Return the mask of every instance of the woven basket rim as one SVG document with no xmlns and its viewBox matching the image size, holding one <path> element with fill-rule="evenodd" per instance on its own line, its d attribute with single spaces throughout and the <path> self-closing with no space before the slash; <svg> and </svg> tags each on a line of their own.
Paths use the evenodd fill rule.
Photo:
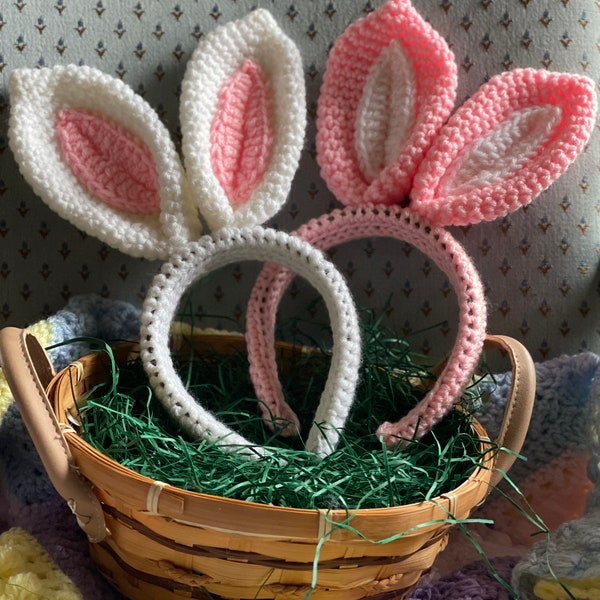
<svg viewBox="0 0 600 600">
<path fill-rule="evenodd" d="M 68 424 L 64 434 L 69 443 L 77 446 L 99 462 L 106 462 L 115 470 L 136 478 L 150 487 L 158 483 L 164 486 L 164 490 L 169 489 L 190 497 L 218 499 L 227 503 L 246 506 L 265 507 L 291 513 L 310 513 L 319 512 L 319 509 L 288 507 L 264 504 L 253 501 L 214 495 L 177 487 L 154 479 L 127 468 L 110 457 L 98 451 L 86 441 L 76 432 L 71 429 L 72 425 Z M 491 472 L 492 467 L 484 467 L 480 463 L 467 479 L 453 490 L 430 499 L 417 502 L 389 507 L 348 509 L 327 509 L 327 514 L 333 516 L 346 516 L 359 513 L 373 515 L 384 512 L 386 517 L 393 511 L 419 507 L 425 504 L 435 503 L 439 500 L 453 496 L 459 496 L 474 485 L 478 486 L 490 480 L 484 475 Z M 474 420 L 473 428 L 477 432 L 481 431 L 483 435 L 479 437 L 481 448 L 490 441 L 482 425 Z M 66 424 L 65 421 L 58 421 L 62 424 Z M 484 456 L 490 453 L 489 450 Z"/>
<path fill-rule="evenodd" d="M 427 523 L 453 516 L 459 519 L 467 515 L 473 508 L 484 500 L 490 490 L 490 481 L 494 463 L 493 449 L 486 431 L 479 421 L 473 418 L 473 428 L 479 439 L 479 449 L 483 454 L 478 465 L 462 483 L 451 491 L 431 499 L 392 507 L 346 509 L 318 509 L 285 507 L 226 497 L 188 490 L 164 483 L 131 470 L 97 450 L 81 437 L 74 429 L 69 409 L 73 409 L 73 384 L 85 380 L 85 365 L 100 354 L 94 353 L 82 357 L 58 373 L 48 387 L 48 394 L 67 441 L 77 460 L 81 473 L 96 489 L 105 490 L 114 485 L 111 479 L 119 476 L 128 479 L 137 490 L 128 500 L 118 499 L 117 504 L 125 503 L 137 510 L 146 510 L 148 496 L 158 487 L 163 504 L 157 512 L 175 519 L 180 518 L 178 504 L 202 504 L 203 526 L 211 526 L 206 516 L 210 511 L 219 510 L 244 513 L 244 523 L 267 510 L 274 521 L 282 522 L 273 529 L 283 529 L 293 520 L 295 524 L 299 518 L 304 525 L 290 527 L 290 535 L 303 538 L 313 538 L 316 530 L 322 533 L 330 530 L 337 523 L 352 522 L 352 527 L 362 532 L 361 524 L 375 524 L 375 530 L 389 531 L 390 519 L 406 520 L 411 517 L 415 523 Z M 89 469 L 97 471 L 96 466 L 105 471 L 104 486 L 88 474 Z M 218 336 L 220 342 L 232 341 L 239 345 L 239 336 Z M 67 400 L 60 398 L 58 392 L 61 385 L 71 393 Z M 136 342 L 119 345 L 129 354 L 129 349 L 138 347 Z M 297 533 L 305 526 L 310 531 Z M 343 532 L 332 538 L 345 537 Z M 206 342 L 208 338 L 203 336 L 201 342 Z M 240 531 L 234 525 L 231 531 Z"/>
</svg>

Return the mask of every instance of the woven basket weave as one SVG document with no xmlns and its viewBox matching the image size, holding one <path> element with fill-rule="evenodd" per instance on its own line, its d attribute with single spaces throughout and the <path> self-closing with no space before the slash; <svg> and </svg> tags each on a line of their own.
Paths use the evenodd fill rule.
<svg viewBox="0 0 600 600">
<path fill-rule="evenodd" d="M 90 544 L 91 555 L 105 577 L 129 599 L 225 598 L 232 599 L 253 598 L 285 600 L 304 599 L 311 588 L 316 548 L 320 544 L 317 584 L 309 598 L 335 600 L 404 598 L 446 545 L 450 526 L 442 521 L 451 515 L 457 519 L 464 519 L 489 493 L 494 459 L 491 452 L 484 455 L 481 466 L 458 488 L 431 501 L 390 508 L 357 510 L 351 515 L 350 526 L 361 533 L 361 538 L 348 529 L 336 527 L 336 523 L 348 522 L 349 515 L 343 510 L 321 511 L 278 507 L 196 493 L 166 485 L 133 472 L 98 452 L 82 439 L 75 430 L 79 416 L 74 399 L 80 401 L 91 388 L 108 378 L 108 362 L 105 355 L 98 353 L 82 358 L 56 375 L 47 387 L 48 397 L 79 471 L 90 484 L 101 504 L 108 533 L 103 541 Z M 217 347 L 226 352 L 243 345 L 242 339 L 213 336 L 199 340 L 200 347 Z M 531 386 L 514 385 L 512 400 L 530 402 Z M 487 434 L 480 424 L 474 424 L 482 452 L 490 447 Z M 116 351 L 117 362 L 125 361 L 136 348 L 131 345 L 120 345 Z M 388 543 L 374 544 L 401 532 L 406 534 Z"/>
</svg>

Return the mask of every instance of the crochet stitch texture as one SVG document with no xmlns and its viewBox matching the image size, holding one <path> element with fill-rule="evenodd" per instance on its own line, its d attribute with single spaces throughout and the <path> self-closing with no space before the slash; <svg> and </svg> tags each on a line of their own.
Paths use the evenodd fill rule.
<svg viewBox="0 0 600 600">
<path fill-rule="evenodd" d="M 142 214 L 151 214 L 160 211 L 160 203 L 158 175 L 152 156 L 148 148 L 125 129 L 102 115 L 79 109 L 63 109 L 58 112 L 55 124 L 57 138 L 64 158 L 79 181 L 88 189 L 89 193 L 108 205 L 121 210 Z"/>
<path fill-rule="evenodd" d="M 130 254 L 167 260 L 144 305 L 140 335 L 144 365 L 166 408 L 196 434 L 241 442 L 180 387 L 168 352 L 166 323 L 171 318 L 185 288 L 211 270 L 211 263 L 228 264 L 235 259 L 277 257 L 281 267 L 262 272 L 249 303 L 247 334 L 252 376 L 261 398 L 274 417 L 298 422 L 282 395 L 272 351 L 275 309 L 285 285 L 282 269 L 291 267 L 302 273 L 325 296 L 334 328 L 333 366 L 316 416 L 330 419 L 329 443 L 317 435 L 318 422 L 309 435 L 309 448 L 324 455 L 335 442 L 352 403 L 360 359 L 357 317 L 348 291 L 332 265 L 316 250 L 285 235 L 258 234 L 252 227 L 262 224 L 281 207 L 289 190 L 302 148 L 305 117 L 303 74 L 298 51 L 265 10 L 256 10 L 244 19 L 220 27 L 203 37 L 187 66 L 181 93 L 182 162 L 155 111 L 123 83 L 87 66 L 15 71 L 11 84 L 10 143 L 24 176 L 50 206 L 77 226 Z M 584 77 L 519 68 L 494 77 L 450 117 L 455 98 L 456 66 L 447 44 L 406 0 L 392 0 L 346 30 L 331 51 L 318 106 L 317 156 L 326 183 L 348 209 L 314 220 L 295 233 L 320 249 L 367 235 L 390 236 L 410 242 L 430 256 L 447 276 L 459 299 L 459 332 L 445 368 L 423 401 L 397 423 L 383 423 L 377 431 L 390 445 L 425 433 L 450 410 L 471 377 L 480 355 L 486 328 L 486 310 L 480 278 L 465 251 L 443 228 L 500 217 L 531 201 L 560 175 L 583 149 L 593 126 L 596 106 L 593 83 Z M 198 212 L 214 232 L 202 237 Z"/>
<path fill-rule="evenodd" d="M 213 439 L 229 448 L 251 443 L 225 426 L 190 395 L 176 373 L 169 350 L 169 327 L 185 289 L 215 269 L 239 260 L 275 261 L 302 274 L 326 299 L 334 332 L 332 366 L 307 442 L 307 449 L 324 456 L 333 450 L 352 405 L 360 361 L 360 333 L 355 306 L 343 278 L 321 252 L 296 237 L 259 226 L 285 203 L 302 149 L 306 116 L 302 65 L 296 46 L 283 34 L 267 10 L 255 10 L 245 18 L 222 26 L 203 37 L 188 64 L 182 85 L 180 114 L 184 168 L 167 131 L 154 110 L 139 96 L 121 82 L 92 68 L 71 66 L 34 70 L 17 70 L 11 80 L 12 106 L 10 122 L 10 143 L 22 173 L 47 204 L 78 227 L 131 255 L 166 259 L 160 274 L 155 277 L 143 307 L 140 331 L 141 358 L 156 394 L 170 414 L 192 435 Z M 202 237 L 198 211 L 214 232 Z M 249 455 L 264 453 L 260 448 Z"/>
<path fill-rule="evenodd" d="M 456 68 L 453 56 L 443 39 L 425 22 L 407 0 L 392 0 L 348 28 L 338 39 L 329 56 L 317 109 L 317 158 L 325 183 L 347 209 L 313 219 L 294 233 L 323 250 L 359 237 L 386 236 L 409 242 L 427 254 L 448 277 L 459 299 L 459 331 L 446 365 L 434 387 L 418 405 L 396 423 L 382 423 L 377 432 L 391 445 L 423 435 L 448 412 L 475 371 L 481 351 L 486 325 L 486 311 L 480 279 L 465 250 L 441 228 L 451 225 L 465 225 L 501 217 L 528 203 L 565 171 L 584 147 L 594 125 L 596 102 L 592 81 L 582 76 L 520 68 L 494 77 L 450 117 L 456 91 Z M 263 392 L 270 413 L 294 421 L 295 417 L 277 382 L 271 379 L 275 354 L 270 350 L 278 304 L 292 276 L 278 267 L 266 266 L 258 277 L 247 312 L 247 339 L 255 386 Z"/>
</svg>

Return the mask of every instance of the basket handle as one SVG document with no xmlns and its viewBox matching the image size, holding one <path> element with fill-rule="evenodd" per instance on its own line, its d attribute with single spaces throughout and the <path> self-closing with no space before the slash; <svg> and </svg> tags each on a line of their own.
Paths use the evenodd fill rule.
<svg viewBox="0 0 600 600">
<path fill-rule="evenodd" d="M 93 492 L 90 483 L 81 476 L 46 393 L 46 388 L 54 374 L 54 369 L 45 351 L 35 336 L 27 331 L 13 327 L 6 327 L 0 331 L 0 364 L 23 419 L 49 477 L 58 493 L 64 498 L 75 515 L 79 525 L 87 535 L 91 542 L 100 542 L 106 535 L 106 528 L 101 504 Z"/>
<path fill-rule="evenodd" d="M 495 443 L 500 447 L 508 450 L 500 450 L 497 456 L 490 484 L 494 486 L 501 481 L 503 474 L 510 469 L 522 447 L 528 430 L 535 398 L 536 384 L 536 374 L 534 362 L 526 348 L 519 342 L 511 337 L 499 335 L 487 335 L 484 347 L 497 349 L 507 354 L 512 366 L 512 382 L 505 409 L 503 420 Z"/>
</svg>

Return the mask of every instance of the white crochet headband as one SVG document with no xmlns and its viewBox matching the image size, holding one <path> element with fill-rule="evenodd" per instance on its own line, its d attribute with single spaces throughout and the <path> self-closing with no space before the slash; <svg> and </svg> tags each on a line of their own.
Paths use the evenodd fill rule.
<svg viewBox="0 0 600 600">
<path fill-rule="evenodd" d="M 142 360 L 155 393 L 172 416 L 193 436 L 210 438 L 230 448 L 253 445 L 219 421 L 188 393 L 175 370 L 169 349 L 169 328 L 184 291 L 194 282 L 223 265 L 242 260 L 273 261 L 302 275 L 324 296 L 330 314 L 334 337 L 331 369 L 306 443 L 307 449 L 324 456 L 334 448 L 353 401 L 360 360 L 360 335 L 356 311 L 344 279 L 319 251 L 298 238 L 259 226 L 278 211 L 287 198 L 303 145 L 306 114 L 303 72 L 297 47 L 282 33 L 268 11 L 256 10 L 244 18 L 205 35 L 188 63 L 182 86 L 180 113 L 185 169 L 166 128 L 149 105 L 121 81 L 92 68 L 71 66 L 15 71 L 11 78 L 10 146 L 26 180 L 52 209 L 81 229 L 128 254 L 166 261 L 151 285 L 143 308 L 140 335 Z M 203 235 L 198 211 L 212 230 L 212 235 Z"/>
</svg>

